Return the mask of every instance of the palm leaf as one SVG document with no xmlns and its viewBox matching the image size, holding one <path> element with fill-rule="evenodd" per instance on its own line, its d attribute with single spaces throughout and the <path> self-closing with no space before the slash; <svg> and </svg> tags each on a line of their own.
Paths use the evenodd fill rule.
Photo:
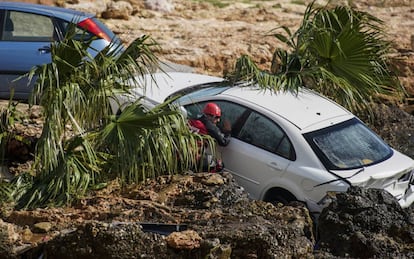
<svg viewBox="0 0 414 259">
<path fill-rule="evenodd" d="M 14 187 L 11 183 L 3 181 L 0 181 L 0 201 L 5 202 L 9 202 L 13 200 L 13 193 Z"/>
<path fill-rule="evenodd" d="M 107 150 L 112 154 L 113 159 L 109 164 L 111 170 L 125 182 L 139 182 L 149 177 L 153 177 L 164 174 L 176 173 L 185 169 L 195 168 L 196 160 L 196 154 L 195 149 L 190 147 L 197 147 L 197 136 L 192 134 L 189 129 L 185 119 L 175 108 L 166 103 L 160 105 L 150 110 L 141 105 L 139 101 L 127 106 L 123 112 L 98 133 L 96 138 L 99 142 L 100 149 Z"/>
<path fill-rule="evenodd" d="M 28 74 L 32 78 L 37 77 L 35 88 L 30 100 L 31 105 L 35 103 L 42 105 L 45 121 L 41 136 L 36 146 L 35 157 L 35 168 L 37 173 L 33 180 L 32 185 L 26 185 L 25 191 L 19 192 L 18 205 L 22 208 L 31 208 L 39 206 L 60 205 L 70 202 L 82 195 L 91 187 L 111 177 L 110 172 L 104 176 L 100 172 L 114 161 L 113 154 L 120 154 L 117 149 L 125 147 L 131 160 L 135 157 L 137 148 L 132 149 L 133 141 L 127 145 L 113 146 L 109 145 L 104 149 L 100 149 L 98 144 L 103 142 L 95 136 L 104 136 L 111 139 L 112 133 L 99 135 L 95 133 L 101 129 L 109 129 L 118 123 L 124 125 L 124 131 L 119 135 L 126 134 L 126 139 L 130 139 L 129 133 L 136 131 L 131 135 L 140 140 L 140 128 L 153 128 L 157 126 L 158 115 L 154 114 L 145 116 L 135 117 L 137 109 L 127 112 L 121 117 L 114 121 L 109 101 L 117 94 L 127 94 L 130 87 L 137 87 L 134 81 L 135 76 L 144 74 L 155 68 L 158 64 L 158 60 L 152 53 L 152 49 L 158 45 L 146 35 L 136 40 L 122 52 L 113 43 L 95 56 L 89 55 L 92 40 L 77 40 L 73 38 L 75 28 L 71 28 L 63 41 L 51 45 L 52 63 L 35 68 Z M 167 112 L 162 116 L 171 114 Z"/>
<path fill-rule="evenodd" d="M 44 171 L 38 176 L 34 178 L 33 183 L 30 187 L 21 197 L 18 204 L 18 208 L 30 208 L 50 206 L 60 206 L 69 203 L 85 194 L 89 186 L 97 184 L 99 177 L 102 160 L 96 153 L 88 141 L 81 137 L 75 137 L 68 141 L 64 149 L 65 154 L 58 154 L 59 160 L 56 167 L 49 171 Z"/>
<path fill-rule="evenodd" d="M 313 1 L 306 9 L 301 25 L 296 32 L 292 33 L 286 27 L 278 27 L 269 34 L 284 42 L 292 51 L 276 49 L 273 55 L 270 71 L 260 71 L 254 63 L 245 54 L 236 61 L 235 69 L 227 77 L 234 82 L 245 80 L 251 83 L 256 83 L 264 89 L 297 91 L 299 87 L 306 86 L 332 98 L 347 108 L 353 110 L 370 109 L 369 102 L 377 96 L 386 95 L 401 98 L 405 92 L 396 75 L 389 67 L 387 56 L 390 52 L 390 42 L 386 41 L 383 29 L 383 22 L 377 18 L 365 12 L 361 12 L 345 6 L 338 6 L 334 8 L 324 7 L 315 7 Z M 282 33 L 275 32 L 282 28 Z"/>
</svg>

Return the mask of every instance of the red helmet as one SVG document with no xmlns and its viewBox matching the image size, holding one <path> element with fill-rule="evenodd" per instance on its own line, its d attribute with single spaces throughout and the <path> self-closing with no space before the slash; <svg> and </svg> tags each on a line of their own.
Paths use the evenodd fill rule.
<svg viewBox="0 0 414 259">
<path fill-rule="evenodd" d="M 220 107 L 217 104 L 213 103 L 207 103 L 204 108 L 203 111 L 204 114 L 213 116 L 218 117 L 222 116 L 221 115 L 221 111 Z"/>
</svg>

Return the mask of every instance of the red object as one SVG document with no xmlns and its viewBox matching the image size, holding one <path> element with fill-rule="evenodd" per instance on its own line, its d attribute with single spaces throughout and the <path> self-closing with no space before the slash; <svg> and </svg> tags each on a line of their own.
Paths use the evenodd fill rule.
<svg viewBox="0 0 414 259">
<path fill-rule="evenodd" d="M 190 128 L 192 131 L 200 134 L 207 135 L 208 133 L 207 129 L 204 124 L 204 123 L 199 120 L 195 119 L 191 119 L 190 121 L 189 119 Z"/>
<path fill-rule="evenodd" d="M 213 103 L 207 103 L 204 108 L 203 111 L 203 113 L 209 115 L 217 117 L 221 117 L 221 110 L 219 106 L 217 104 Z"/>
<path fill-rule="evenodd" d="M 111 38 L 100 28 L 98 24 L 96 24 L 93 20 L 88 18 L 78 23 L 77 25 L 95 35 L 98 37 L 99 37 L 108 41 L 109 43 L 111 40 Z"/>
</svg>

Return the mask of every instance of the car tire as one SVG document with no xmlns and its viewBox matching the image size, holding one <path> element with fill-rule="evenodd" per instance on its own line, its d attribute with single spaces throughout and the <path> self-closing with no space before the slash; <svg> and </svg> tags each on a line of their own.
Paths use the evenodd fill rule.
<svg viewBox="0 0 414 259">
<path fill-rule="evenodd" d="M 288 205 L 289 203 L 298 201 L 295 196 L 288 191 L 280 188 L 275 188 L 273 189 L 272 189 L 267 193 L 265 199 L 263 200 L 273 204 L 276 205 L 280 203 L 283 205 Z"/>
</svg>

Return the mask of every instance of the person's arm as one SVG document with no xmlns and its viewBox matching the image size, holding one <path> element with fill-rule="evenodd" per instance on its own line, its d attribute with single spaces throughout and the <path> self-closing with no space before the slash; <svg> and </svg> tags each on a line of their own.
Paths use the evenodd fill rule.
<svg viewBox="0 0 414 259">
<path fill-rule="evenodd" d="M 225 133 L 221 132 L 221 131 L 216 125 L 209 121 L 206 121 L 205 124 L 206 127 L 210 136 L 212 136 L 217 142 L 220 146 L 225 146 L 229 144 L 231 136 L 231 132 L 230 131 Z"/>
</svg>

